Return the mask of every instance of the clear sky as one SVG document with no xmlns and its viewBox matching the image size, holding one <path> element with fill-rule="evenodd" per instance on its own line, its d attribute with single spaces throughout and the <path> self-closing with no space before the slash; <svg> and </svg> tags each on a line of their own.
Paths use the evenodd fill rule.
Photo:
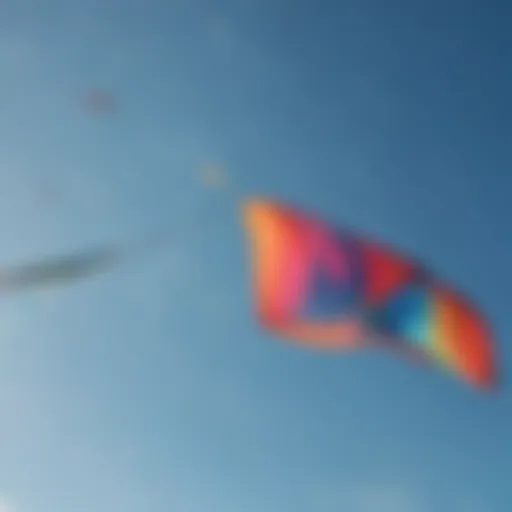
<svg viewBox="0 0 512 512">
<path fill-rule="evenodd" d="M 141 263 L 133 263 L 109 275 L 58 291 L 3 298 L 0 349 L 0 512 L 458 512 L 510 512 L 512 508 L 512 399 L 508 389 L 493 398 L 481 395 L 444 376 L 376 353 L 334 357 L 290 347 L 259 331 L 251 314 L 243 233 L 231 209 L 198 182 L 197 171 L 202 162 L 221 162 L 245 192 L 264 193 L 300 204 L 340 223 L 346 222 L 420 256 L 475 297 L 493 323 L 505 367 L 512 365 L 510 304 L 512 245 L 510 74 L 512 4 L 506 0 L 167 0 L 3 0 L 0 4 L 0 262 L 7 264 L 108 240 L 122 240 L 169 222 L 181 223 L 214 205 L 218 228 Z M 82 105 L 87 91 L 97 88 L 112 90 L 120 108 L 115 116 L 93 117 Z"/>
</svg>

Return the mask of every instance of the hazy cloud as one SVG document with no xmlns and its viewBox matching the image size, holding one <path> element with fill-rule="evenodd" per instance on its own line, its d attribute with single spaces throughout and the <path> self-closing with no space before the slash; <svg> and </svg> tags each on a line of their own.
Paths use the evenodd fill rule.
<svg viewBox="0 0 512 512">
<path fill-rule="evenodd" d="M 18 510 L 11 501 L 8 500 L 4 497 L 0 497 L 0 512 L 18 512 Z"/>
</svg>

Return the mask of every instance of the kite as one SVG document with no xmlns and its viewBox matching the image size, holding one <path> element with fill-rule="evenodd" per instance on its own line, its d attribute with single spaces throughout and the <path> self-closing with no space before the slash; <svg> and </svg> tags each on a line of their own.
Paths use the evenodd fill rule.
<svg viewBox="0 0 512 512">
<path fill-rule="evenodd" d="M 91 112 L 97 115 L 108 114 L 112 114 L 116 112 L 117 108 L 115 97 L 107 90 L 94 90 L 89 92 L 86 96 L 85 101 L 86 108 Z"/>
<path fill-rule="evenodd" d="M 386 348 L 441 369 L 480 389 L 494 389 L 498 378 L 494 340 L 484 317 L 468 298 L 428 271 L 420 262 L 350 230 L 334 227 L 319 217 L 273 201 L 262 199 L 250 199 L 243 204 L 243 220 L 249 240 L 254 302 L 258 318 L 262 326 L 275 335 L 317 349 L 342 350 L 357 350 L 363 348 Z"/>
</svg>

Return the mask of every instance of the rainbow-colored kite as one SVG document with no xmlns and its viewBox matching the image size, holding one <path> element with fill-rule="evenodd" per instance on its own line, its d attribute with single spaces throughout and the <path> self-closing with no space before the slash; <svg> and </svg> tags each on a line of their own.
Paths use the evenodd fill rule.
<svg viewBox="0 0 512 512">
<path fill-rule="evenodd" d="M 244 204 L 244 222 L 251 239 L 256 308 L 262 324 L 276 334 L 316 348 L 340 349 L 357 348 L 366 346 L 391 348 L 436 364 L 479 388 L 493 388 L 497 380 L 497 374 L 492 336 L 482 316 L 463 295 L 434 277 L 418 262 L 351 232 L 334 228 L 315 216 L 270 201 L 252 200 Z"/>
</svg>

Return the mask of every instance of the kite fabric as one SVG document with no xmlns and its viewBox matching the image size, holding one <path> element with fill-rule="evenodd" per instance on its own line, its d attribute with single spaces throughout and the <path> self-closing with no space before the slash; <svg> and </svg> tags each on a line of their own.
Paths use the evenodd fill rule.
<svg viewBox="0 0 512 512">
<path fill-rule="evenodd" d="M 243 219 L 250 240 L 255 304 L 262 325 L 275 334 L 312 347 L 344 350 L 370 347 L 394 349 L 441 368 L 480 389 L 492 389 L 497 381 L 494 341 L 484 318 L 463 295 L 432 275 L 417 261 L 350 231 L 333 227 L 318 217 L 272 201 L 253 199 L 243 204 Z"/>
</svg>

